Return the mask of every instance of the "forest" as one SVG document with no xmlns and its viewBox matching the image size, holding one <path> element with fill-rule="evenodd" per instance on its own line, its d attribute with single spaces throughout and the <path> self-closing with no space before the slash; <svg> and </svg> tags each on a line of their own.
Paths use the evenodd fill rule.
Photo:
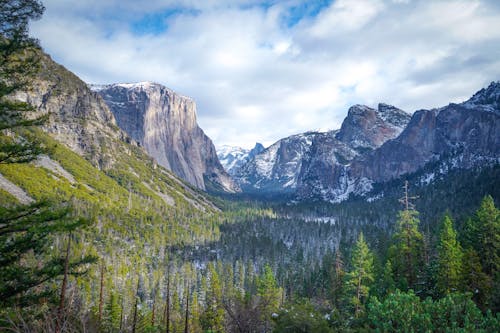
<svg viewBox="0 0 500 333">
<path fill-rule="evenodd" d="M 173 187 L 182 187 L 147 164 L 137 166 L 132 158 L 118 162 L 121 168 L 102 172 L 39 129 L 48 117 L 38 115 L 32 105 L 11 99 L 12 94 L 29 86 L 40 67 L 39 45 L 28 34 L 28 22 L 41 18 L 45 7 L 38 1 L 0 1 L 0 174 L 17 180 L 36 198 L 33 202 L 21 204 L 7 192 L 0 189 L 0 331 L 7 332 L 362 332 L 500 332 L 500 211 L 498 207 L 498 166 L 473 172 L 461 171 L 427 186 L 417 186 L 418 174 L 384 185 L 385 198 L 371 203 L 357 197 L 338 204 L 312 202 L 290 205 L 284 202 L 234 196 L 197 194 L 214 203 L 197 210 L 186 204 L 167 206 L 150 194 L 152 190 L 123 171 L 133 166 L 145 178 L 157 178 Z M 84 180 L 92 189 L 63 180 L 57 182 L 50 173 L 34 166 L 33 162 L 43 154 L 55 159 L 78 180 Z"/>
</svg>

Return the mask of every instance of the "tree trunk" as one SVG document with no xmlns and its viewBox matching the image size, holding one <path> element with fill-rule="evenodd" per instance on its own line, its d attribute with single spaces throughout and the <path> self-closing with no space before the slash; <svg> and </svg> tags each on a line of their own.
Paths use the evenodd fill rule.
<svg viewBox="0 0 500 333">
<path fill-rule="evenodd" d="M 184 333 L 189 333 L 189 283 L 186 290 L 186 301 L 185 318 L 185 326 Z"/>
<path fill-rule="evenodd" d="M 170 333 L 170 270 L 168 265 L 167 270 L 167 285 L 166 296 L 165 315 L 166 329 L 166 333 Z"/>
<path fill-rule="evenodd" d="M 55 333 L 59 333 L 61 330 L 62 323 L 64 311 L 66 291 L 68 278 L 69 262 L 70 249 L 71 241 L 71 235 L 72 234 L 68 235 L 68 241 L 66 251 L 64 266 L 64 272 L 62 284 L 61 288 L 60 301 L 58 309 L 58 312 L 56 324 Z"/>
<path fill-rule="evenodd" d="M 139 277 L 138 280 L 137 287 L 136 291 L 135 298 L 134 312 L 133 319 L 132 333 L 134 333 L 136 332 L 137 318 L 138 298 L 139 281 Z"/>
<path fill-rule="evenodd" d="M 103 308 L 103 304 L 104 294 L 103 296 L 104 288 L 104 263 L 103 261 L 101 265 L 100 284 L 100 291 L 99 306 L 98 321 L 99 325 L 103 326 L 102 325 L 102 318 Z"/>
</svg>

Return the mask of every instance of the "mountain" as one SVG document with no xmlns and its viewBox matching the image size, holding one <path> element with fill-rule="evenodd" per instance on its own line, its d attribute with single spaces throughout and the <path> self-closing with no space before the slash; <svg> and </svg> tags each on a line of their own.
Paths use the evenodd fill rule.
<svg viewBox="0 0 500 333">
<path fill-rule="evenodd" d="M 227 172 L 231 175 L 236 174 L 237 170 L 250 159 L 264 150 L 264 146 L 260 143 L 256 143 L 253 149 L 247 149 L 239 147 L 234 146 L 224 145 L 217 149 L 217 155 L 222 165 Z"/>
<path fill-rule="evenodd" d="M 386 141 L 397 136 L 408 122 L 410 117 L 407 113 L 395 107 L 385 104 L 379 104 L 377 109 L 361 105 L 355 105 L 350 108 L 347 116 L 339 130 L 324 132 L 309 132 L 288 137 L 280 140 L 250 160 L 235 173 L 235 178 L 244 191 L 251 192 L 299 193 L 312 192 L 320 194 L 332 186 L 343 187 L 339 182 L 345 173 L 346 166 L 355 158 L 377 148 Z"/>
<path fill-rule="evenodd" d="M 235 172 L 234 177 L 244 192 L 293 192 L 297 185 L 299 175 L 305 154 L 309 151 L 314 138 L 321 133 L 315 132 L 309 132 L 302 134 L 294 135 L 280 140 L 258 154 L 251 158 Z"/>
<path fill-rule="evenodd" d="M 16 93 L 12 98 L 32 103 L 38 115 L 48 114 L 48 121 L 41 127 L 42 131 L 36 131 L 33 135 L 51 149 L 34 164 L 5 166 L 0 171 L 4 180 L 0 185 L 3 195 L 29 202 L 29 197 L 38 199 L 50 197 L 59 201 L 74 198 L 88 204 L 96 199 L 104 205 L 103 209 L 113 210 L 120 206 L 124 211 L 130 208 L 129 200 L 135 199 L 149 203 L 159 209 L 169 209 L 174 206 L 179 207 L 190 207 L 203 211 L 215 209 L 214 205 L 202 195 L 188 186 L 149 157 L 144 150 L 132 141 L 127 134 L 118 127 L 115 117 L 102 98 L 75 75 L 54 61 L 47 55 L 40 52 L 40 70 L 29 90 Z M 106 206 L 113 197 L 116 203 Z"/>
<path fill-rule="evenodd" d="M 388 142 L 377 150 L 353 163 L 351 167 L 351 178 L 365 177 L 373 182 L 384 182 L 418 170 L 429 163 L 438 161 L 453 168 L 467 169 L 500 162 L 500 82 L 492 82 L 487 88 L 479 91 L 468 101 L 458 104 L 453 103 L 441 108 L 416 111 L 407 127 L 395 140 Z"/>
<path fill-rule="evenodd" d="M 196 115 L 196 104 L 192 99 L 178 94 L 160 84 L 148 82 L 129 84 L 91 85 L 92 89 L 102 97 L 115 117 L 117 125 L 123 130 L 162 166 L 171 171 L 186 181 L 202 190 L 215 189 L 230 192 L 239 191 L 237 187 L 219 162 L 214 145 L 210 139 L 197 124 Z"/>
<path fill-rule="evenodd" d="M 488 87 L 480 90 L 470 99 L 462 103 L 429 110 L 418 110 L 412 116 L 393 106 L 380 103 L 376 109 L 361 105 L 355 105 L 351 107 L 340 129 L 323 133 L 311 132 L 293 136 L 280 140 L 242 166 L 235 176 L 243 190 L 251 193 L 268 192 L 292 195 L 298 200 L 319 199 L 334 202 L 346 200 L 351 195 L 369 195 L 376 184 L 384 183 L 406 175 L 426 170 L 422 181 L 429 182 L 438 174 L 445 174 L 454 169 L 471 169 L 500 163 L 500 82 L 492 82 Z"/>
</svg>

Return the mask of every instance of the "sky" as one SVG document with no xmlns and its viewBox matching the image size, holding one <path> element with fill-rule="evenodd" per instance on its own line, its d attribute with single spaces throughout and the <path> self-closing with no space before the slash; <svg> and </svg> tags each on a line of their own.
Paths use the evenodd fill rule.
<svg viewBox="0 0 500 333">
<path fill-rule="evenodd" d="M 316 1 L 298 0 L 281 1 L 263 0 L 145 0 L 44 0 L 46 11 L 41 20 L 31 23 L 31 33 L 40 40 L 42 47 L 57 61 L 89 83 L 127 83 L 143 81 L 158 82 L 196 101 L 199 125 L 217 146 L 232 145 L 250 148 L 258 141 L 267 146 L 283 137 L 311 130 L 338 129 L 352 104 L 362 104 L 374 107 L 380 102 L 391 104 L 411 113 L 418 109 L 438 107 L 453 102 L 461 102 L 492 81 L 500 81 L 500 1 L 494 0 L 320 0 Z"/>
</svg>

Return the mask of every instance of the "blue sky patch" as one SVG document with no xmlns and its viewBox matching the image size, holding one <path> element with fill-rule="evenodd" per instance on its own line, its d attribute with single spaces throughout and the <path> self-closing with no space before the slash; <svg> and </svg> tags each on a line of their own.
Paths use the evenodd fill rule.
<svg viewBox="0 0 500 333">
<path fill-rule="evenodd" d="M 291 7 L 286 17 L 284 17 L 284 22 L 287 27 L 293 27 L 303 19 L 305 18 L 309 18 L 317 16 L 323 9 L 329 6 L 334 0 L 324 0 L 308 1 L 306 0 L 295 6 Z"/>
<path fill-rule="evenodd" d="M 173 9 L 169 9 L 161 12 L 153 13 L 148 13 L 138 20 L 131 23 L 130 28 L 133 33 L 137 35 L 158 35 L 168 30 L 168 19 L 182 14 L 196 15 L 200 12 L 192 9 L 180 8 L 175 8 Z"/>
</svg>

